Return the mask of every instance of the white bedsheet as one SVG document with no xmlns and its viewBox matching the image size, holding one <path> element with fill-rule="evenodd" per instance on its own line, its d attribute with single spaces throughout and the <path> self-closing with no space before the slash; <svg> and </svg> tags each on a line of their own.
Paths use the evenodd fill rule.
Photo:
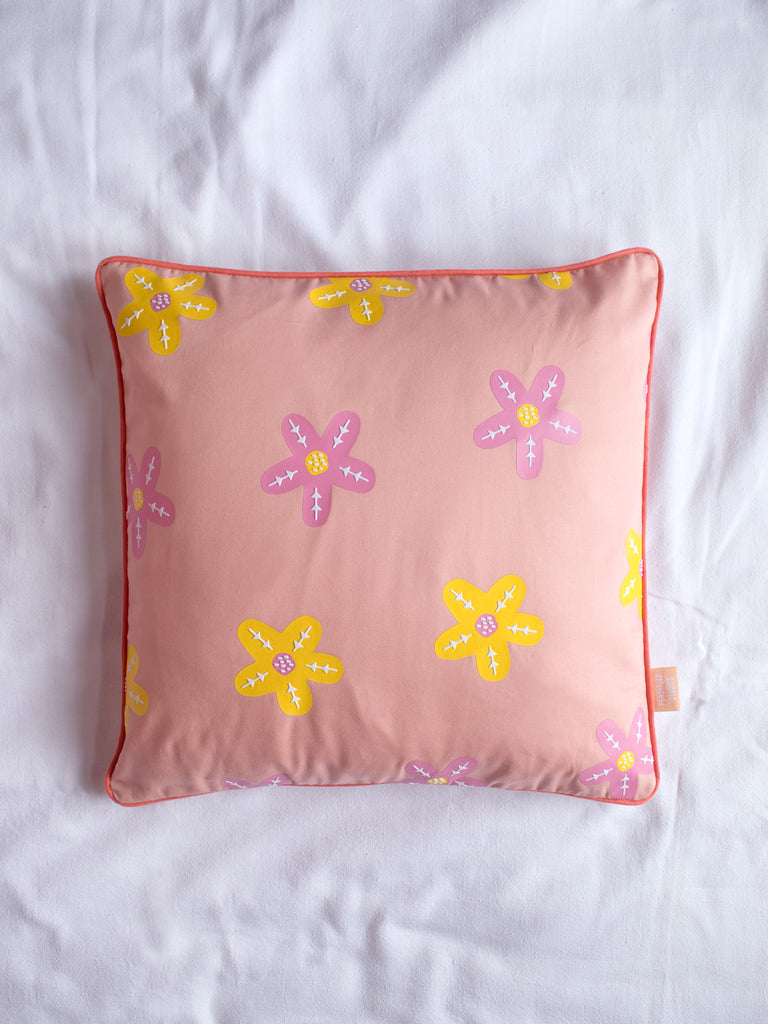
<svg viewBox="0 0 768 1024">
<path fill-rule="evenodd" d="M 767 1016 L 768 776 L 767 503 L 768 16 L 761 0 L 649 2 L 471 0 L 116 2 L 8 0 L 0 6 L 0 223 L 4 253 L 0 277 L 0 855 L 2 864 L 0 1018 L 13 1024 L 110 1022 L 320 1024 L 567 1022 L 571 1024 L 751 1024 Z M 220 266 L 280 270 L 530 266 L 576 261 L 636 244 L 655 248 L 667 271 L 654 378 L 646 561 L 652 662 L 680 667 L 682 711 L 657 716 L 662 782 L 650 804 L 630 809 L 547 795 L 403 786 L 332 790 L 291 788 L 235 792 L 127 810 L 110 803 L 101 782 L 120 728 L 121 527 L 117 392 L 109 340 L 92 282 L 97 261 L 116 253 Z"/>
</svg>

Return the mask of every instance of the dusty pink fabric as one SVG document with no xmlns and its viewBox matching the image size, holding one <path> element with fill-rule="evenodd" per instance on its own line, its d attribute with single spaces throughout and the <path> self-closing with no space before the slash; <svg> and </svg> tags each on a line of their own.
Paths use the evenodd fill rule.
<svg viewBox="0 0 768 1024">
<path fill-rule="evenodd" d="M 116 800 L 130 804 L 279 779 L 305 785 L 413 782 L 413 765 L 472 764 L 472 785 L 551 791 L 601 799 L 647 800 L 658 780 L 646 757 L 655 750 L 646 682 L 646 639 L 638 606 L 621 604 L 628 532 L 642 534 L 647 387 L 661 272 L 652 252 L 633 250 L 569 269 L 571 286 L 554 288 L 535 272 L 519 280 L 500 272 L 385 275 L 363 277 L 252 275 L 118 259 L 104 262 L 98 276 L 115 339 L 125 406 L 125 443 L 132 472 L 144 453 L 163 455 L 159 486 L 176 518 L 150 530 L 140 553 L 127 544 L 126 638 L 139 655 L 135 679 L 149 697 L 146 714 L 131 716 L 107 782 Z M 595 732 L 608 721 L 629 726 L 640 710 L 650 729 L 642 745 L 615 752 L 632 781 L 624 787 L 616 765 L 601 782 L 587 777 L 614 755 Z M 179 347 L 165 355 L 150 347 L 148 330 L 119 335 L 121 310 L 135 318 L 143 299 L 125 280 L 145 267 L 146 309 L 159 337 L 180 327 Z M 381 314 L 370 323 L 353 319 L 365 280 Z M 127 530 L 158 496 L 126 496 Z M 332 295 L 325 309 L 310 297 Z"/>
</svg>

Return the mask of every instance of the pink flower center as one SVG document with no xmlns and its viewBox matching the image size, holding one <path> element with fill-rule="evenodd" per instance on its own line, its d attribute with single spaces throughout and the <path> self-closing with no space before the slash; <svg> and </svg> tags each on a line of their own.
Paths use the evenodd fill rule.
<svg viewBox="0 0 768 1024">
<path fill-rule="evenodd" d="M 447 778 L 443 777 L 435 777 L 428 780 L 430 784 L 438 785 L 447 784 L 448 782 Z"/>
<path fill-rule="evenodd" d="M 171 296 L 166 292 L 159 292 L 150 298 L 150 306 L 153 311 L 159 312 L 167 308 L 171 302 Z"/>
<path fill-rule="evenodd" d="M 477 620 L 475 624 L 476 631 L 483 637 L 487 638 L 494 634 L 498 628 L 498 624 L 496 618 L 490 614 L 482 614 Z"/>
<path fill-rule="evenodd" d="M 371 281 L 365 278 L 356 278 L 350 282 L 351 289 L 357 292 L 363 292 L 369 290 L 371 287 Z"/>
<path fill-rule="evenodd" d="M 617 761 L 617 767 L 620 771 L 625 772 L 632 768 L 635 762 L 634 754 L 631 751 L 627 750 L 620 755 Z"/>
<path fill-rule="evenodd" d="M 307 468 L 312 475 L 318 475 L 323 473 L 329 468 L 329 462 L 325 453 L 321 451 L 317 450 L 309 453 L 305 459 L 305 464 Z"/>
<path fill-rule="evenodd" d="M 137 512 L 141 509 L 144 503 L 144 498 L 143 493 L 141 489 L 137 487 L 133 493 L 132 500 L 134 508 Z"/>
<path fill-rule="evenodd" d="M 279 674 L 283 675 L 287 675 L 295 669 L 296 664 L 293 658 L 288 653 L 280 653 L 273 658 L 272 665 Z"/>
<path fill-rule="evenodd" d="M 539 413 L 537 407 L 532 404 L 524 404 L 517 410 L 516 414 L 519 421 L 524 427 L 530 427 L 536 425 L 539 421 Z"/>
</svg>

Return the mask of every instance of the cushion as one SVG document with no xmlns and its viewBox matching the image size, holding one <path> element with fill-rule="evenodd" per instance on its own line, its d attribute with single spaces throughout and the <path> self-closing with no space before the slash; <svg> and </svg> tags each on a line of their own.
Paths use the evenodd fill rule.
<svg viewBox="0 0 768 1024">
<path fill-rule="evenodd" d="M 635 249 L 555 269 L 336 274 L 242 272 L 115 257 L 101 263 L 96 279 L 115 348 L 121 401 L 125 584 L 121 733 L 106 785 L 115 801 L 128 805 L 223 790 L 284 785 L 421 784 L 543 791 L 624 803 L 642 803 L 656 790 L 658 773 L 649 690 L 643 545 L 649 380 L 662 274 L 658 258 L 647 249 Z"/>
</svg>

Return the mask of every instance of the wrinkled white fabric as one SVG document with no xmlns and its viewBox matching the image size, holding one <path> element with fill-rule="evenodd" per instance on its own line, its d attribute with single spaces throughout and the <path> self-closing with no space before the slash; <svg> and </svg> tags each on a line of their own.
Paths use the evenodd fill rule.
<svg viewBox="0 0 768 1024">
<path fill-rule="evenodd" d="M 0 126 L 2 265 L 0 269 L 0 855 L 2 866 L 0 1004 L 13 1024 L 97 1021 L 335 1024 L 553 1022 L 576 1024 L 749 1024 L 766 1016 L 768 745 L 765 535 L 768 378 L 765 197 L 768 192 L 768 17 L 763 3 L 461 0 L 133 2 L 11 0 L 0 6 Z M 585 259 L 632 245 L 654 247 L 667 270 L 653 392 L 646 560 L 652 662 L 680 668 L 682 709 L 657 718 L 662 779 L 659 793 L 643 808 L 627 808 L 538 794 L 405 786 L 328 790 L 290 788 L 229 793 L 127 810 L 110 803 L 101 782 L 120 729 L 121 517 L 117 393 L 109 341 L 93 285 L 96 262 L 112 253 L 256 270 L 341 270 L 537 266 Z"/>
</svg>

